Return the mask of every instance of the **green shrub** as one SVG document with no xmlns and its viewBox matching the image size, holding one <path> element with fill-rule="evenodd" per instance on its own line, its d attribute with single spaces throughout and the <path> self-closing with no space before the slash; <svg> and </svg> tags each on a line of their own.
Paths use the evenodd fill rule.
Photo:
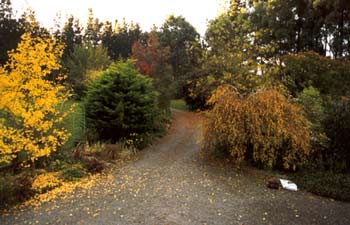
<svg viewBox="0 0 350 225">
<path fill-rule="evenodd" d="M 164 136 L 170 127 L 172 119 L 172 115 L 170 111 L 163 111 L 158 115 L 153 131 L 153 136 L 157 137 L 161 137 Z M 145 140 L 148 138 L 146 137 L 144 138 L 147 138 L 143 140 Z M 147 134 L 146 136 L 148 136 Z"/>
<path fill-rule="evenodd" d="M 321 152 L 328 147 L 328 138 L 325 133 L 325 130 L 323 124 L 326 115 L 324 103 L 319 91 L 315 87 L 310 86 L 310 87 L 304 89 L 298 96 L 298 101 L 301 105 L 303 107 L 306 118 L 311 122 L 312 138 L 312 142 L 315 153 L 319 155 L 323 153 Z"/>
<path fill-rule="evenodd" d="M 134 66 L 132 61 L 123 62 L 119 61 L 108 68 L 97 81 L 92 84 L 88 90 L 85 103 L 86 108 L 87 126 L 90 130 L 95 130 L 101 140 L 115 142 L 123 138 L 128 137 L 131 133 L 144 134 L 152 131 L 158 113 L 157 102 L 158 95 L 152 84 L 152 80 L 138 73 Z"/>
<path fill-rule="evenodd" d="M 64 161 L 62 160 L 60 160 L 55 157 L 55 158 L 51 160 L 48 166 L 48 169 L 52 171 L 57 171 L 61 170 L 64 166 Z"/>
<path fill-rule="evenodd" d="M 62 171 L 62 173 L 61 175 L 64 180 L 69 181 L 73 181 L 78 180 L 86 175 L 86 171 L 82 164 L 78 163 L 77 164 L 69 165 L 65 165 L 65 167 Z"/>
<path fill-rule="evenodd" d="M 158 98 L 158 105 L 160 109 L 164 111 L 169 111 L 170 109 L 170 105 L 172 97 L 173 98 L 175 91 L 174 81 L 172 73 L 171 66 L 167 66 L 165 64 L 163 68 L 159 68 L 157 72 L 158 76 L 154 78 L 154 79 L 153 83 L 156 89 L 159 93 Z"/>
<path fill-rule="evenodd" d="M 184 92 L 186 105 L 188 105 L 190 109 L 195 110 L 199 109 L 200 110 L 205 110 L 209 108 L 207 104 L 208 99 L 209 99 L 211 94 L 215 89 L 215 88 L 219 86 L 217 80 L 211 76 L 209 76 L 203 75 L 203 77 L 193 80 L 187 82 L 186 87 Z"/>
<path fill-rule="evenodd" d="M 343 96 L 349 94 L 350 86 L 350 65 L 349 60 L 335 59 L 337 60 L 322 56 L 314 52 L 306 52 L 293 55 L 285 55 L 282 59 L 284 65 L 283 70 L 283 81 L 293 95 L 295 96 L 306 88 L 312 86 L 318 89 L 323 95 L 339 96 Z"/>
<path fill-rule="evenodd" d="M 332 198 L 337 200 L 350 201 L 350 174 L 343 174 L 330 172 L 318 171 L 309 171 L 307 170 L 302 172 L 298 173 L 293 176 L 293 180 L 297 183 L 300 188 L 321 196 L 328 197 Z"/>
<path fill-rule="evenodd" d="M 350 132 L 350 98 L 342 98 L 341 100 L 335 101 L 329 106 L 325 123 L 326 134 L 330 139 L 330 146 L 327 151 L 326 158 L 330 163 L 330 169 L 343 171 L 345 170 L 349 172 L 350 170 L 350 140 L 349 136 Z"/>
<path fill-rule="evenodd" d="M 309 87 L 304 89 L 298 96 L 299 104 L 300 102 L 303 107 L 306 114 L 306 115 L 310 122 L 319 129 L 320 128 L 322 119 L 324 119 L 325 113 L 325 109 L 324 107 L 322 97 L 321 99 L 320 93 L 317 89 L 311 86 Z"/>
</svg>

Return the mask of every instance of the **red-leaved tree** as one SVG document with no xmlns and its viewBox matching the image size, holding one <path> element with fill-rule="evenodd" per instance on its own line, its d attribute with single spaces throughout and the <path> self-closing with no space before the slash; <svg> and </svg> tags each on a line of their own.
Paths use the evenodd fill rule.
<svg viewBox="0 0 350 225">
<path fill-rule="evenodd" d="M 156 73 L 159 72 L 160 67 L 167 66 L 167 62 L 169 58 L 170 51 L 169 47 L 162 47 L 160 44 L 159 39 L 156 32 L 150 32 L 146 45 L 141 43 L 139 40 L 135 42 L 132 47 L 132 58 L 136 61 L 136 65 L 142 74 L 151 76 L 152 77 L 156 77 Z"/>
<path fill-rule="evenodd" d="M 141 74 L 149 76 L 154 79 L 154 84 L 157 90 L 160 94 L 159 102 L 159 106 L 164 109 L 168 109 L 170 105 L 170 100 L 172 96 L 172 89 L 173 79 L 172 68 L 168 62 L 170 53 L 170 49 L 167 47 L 162 47 L 159 41 L 158 35 L 154 32 L 150 32 L 146 43 L 144 44 L 139 41 L 135 42 L 132 47 L 132 54 L 131 58 L 135 60 L 135 64 Z"/>
</svg>

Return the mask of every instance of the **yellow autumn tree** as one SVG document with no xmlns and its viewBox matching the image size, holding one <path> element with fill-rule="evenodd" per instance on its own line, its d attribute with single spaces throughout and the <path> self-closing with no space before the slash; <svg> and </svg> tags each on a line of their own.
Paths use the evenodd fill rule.
<svg viewBox="0 0 350 225">
<path fill-rule="evenodd" d="M 59 83 L 64 77 L 59 75 L 55 81 L 47 77 L 60 68 L 59 60 L 63 51 L 63 46 L 59 44 L 50 38 L 32 38 L 30 34 L 23 34 L 17 48 L 9 52 L 9 60 L 0 70 L 0 163 L 11 163 L 18 162 L 19 154 L 23 158 L 23 162 L 32 162 L 41 157 L 48 156 L 66 141 L 69 135 L 67 131 L 60 126 L 65 116 L 60 110 L 60 105 L 68 99 L 70 93 Z"/>
<path fill-rule="evenodd" d="M 220 148 L 229 151 L 233 157 L 239 161 L 246 160 L 271 168 L 283 168 L 289 170 L 295 170 L 297 166 L 306 161 L 311 152 L 310 142 L 311 138 L 310 124 L 307 119 L 303 116 L 301 109 L 298 105 L 290 101 L 276 89 L 265 90 L 246 96 L 240 96 L 234 87 L 227 85 L 218 88 L 209 100 L 209 104 L 213 105 L 213 109 L 209 110 L 205 133 L 205 148 Z"/>
</svg>

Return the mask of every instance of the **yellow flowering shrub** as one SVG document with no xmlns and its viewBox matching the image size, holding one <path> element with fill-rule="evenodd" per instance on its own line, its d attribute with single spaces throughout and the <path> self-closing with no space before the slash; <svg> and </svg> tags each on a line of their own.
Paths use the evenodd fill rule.
<svg viewBox="0 0 350 225">
<path fill-rule="evenodd" d="M 58 146 L 64 144 L 68 137 L 68 133 L 65 129 L 60 127 L 65 115 L 60 112 L 60 105 L 68 99 L 69 93 L 60 83 L 65 77 L 58 75 L 55 81 L 47 78 L 60 68 L 59 60 L 62 54 L 63 46 L 51 39 L 33 38 L 29 34 L 25 34 L 21 37 L 21 41 L 18 45 L 17 49 L 9 52 L 9 60 L 0 70 L 0 163 L 10 163 L 19 156 L 20 152 L 27 156 L 25 161 L 32 162 L 41 157 L 49 155 L 56 150 Z"/>
<path fill-rule="evenodd" d="M 224 86 L 218 88 L 209 100 L 209 104 L 213 105 L 213 109 L 209 110 L 205 133 L 205 148 L 219 147 L 228 150 L 234 158 L 238 159 L 238 161 L 247 160 L 257 163 L 270 168 L 283 168 L 289 170 L 295 170 L 297 166 L 305 161 L 311 152 L 310 141 L 311 137 L 310 132 L 310 124 L 304 117 L 299 106 L 290 102 L 285 96 L 275 89 L 262 91 L 245 97 L 240 96 L 232 86 Z"/>
</svg>

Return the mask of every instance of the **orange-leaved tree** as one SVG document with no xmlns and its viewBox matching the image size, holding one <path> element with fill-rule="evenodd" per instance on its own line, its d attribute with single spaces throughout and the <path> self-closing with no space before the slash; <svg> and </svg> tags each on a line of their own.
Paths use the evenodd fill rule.
<svg viewBox="0 0 350 225">
<path fill-rule="evenodd" d="M 213 108 L 209 110 L 205 133 L 205 148 L 219 147 L 230 152 L 232 156 L 240 161 L 247 160 L 271 168 L 283 168 L 289 170 L 295 170 L 297 166 L 305 162 L 310 154 L 311 149 L 310 144 L 311 135 L 309 122 L 303 115 L 300 107 L 290 101 L 279 91 L 275 89 L 264 90 L 247 96 L 240 96 L 233 86 L 226 85 L 218 88 L 213 94 L 209 101 Z"/>
<path fill-rule="evenodd" d="M 61 112 L 59 106 L 65 102 L 69 97 L 69 93 L 60 82 L 65 76 L 57 76 L 56 80 L 48 79 L 51 74 L 60 68 L 59 60 L 62 54 L 63 46 L 59 44 L 50 38 L 32 38 L 30 34 L 25 34 L 21 37 L 21 41 L 16 49 L 9 52 L 9 60 L 0 70 L 0 163 L 12 164 L 17 167 L 20 160 L 23 165 L 27 162 L 33 162 L 41 157 L 48 156 L 66 141 L 69 135 L 68 133 L 61 125 L 66 114 Z"/>
</svg>

